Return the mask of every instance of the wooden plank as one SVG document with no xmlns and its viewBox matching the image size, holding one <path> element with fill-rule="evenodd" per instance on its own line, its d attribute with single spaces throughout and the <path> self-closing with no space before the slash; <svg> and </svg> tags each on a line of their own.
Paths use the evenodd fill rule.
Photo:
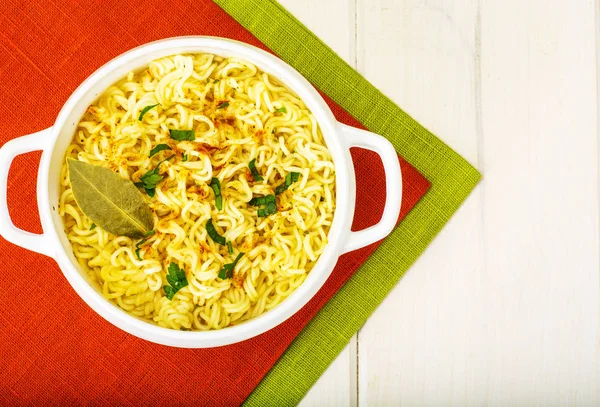
<svg viewBox="0 0 600 407">
<path fill-rule="evenodd" d="M 319 407 L 328 406 L 332 407 L 341 406 L 356 406 L 356 388 L 357 384 L 356 380 L 352 378 L 352 373 L 356 378 L 356 354 L 351 348 L 357 344 L 354 338 L 353 340 L 336 359 L 310 390 L 299 405 L 303 407 Z"/>
<path fill-rule="evenodd" d="M 457 395 L 452 393 L 465 386 L 464 364 L 460 364 L 461 356 L 468 352 L 465 329 L 452 331 L 453 324 L 465 326 L 469 323 L 467 294 L 475 285 L 472 278 L 483 265 L 483 257 L 478 249 L 481 241 L 481 196 L 476 190 L 443 233 L 411 269 L 359 333 L 359 405 L 428 404 L 448 405 Z M 462 1 L 431 4 L 415 0 L 400 2 L 377 0 L 358 2 L 357 49 L 359 71 L 429 129 L 440 136 L 474 164 L 478 162 L 477 90 L 473 79 L 476 74 L 475 52 L 476 1 Z"/>
<path fill-rule="evenodd" d="M 490 295 L 482 304 L 489 313 L 479 317 L 482 322 L 491 316 L 495 322 L 485 346 L 479 344 L 475 351 L 481 360 L 486 353 L 489 376 L 489 397 L 499 403 L 510 399 L 547 404 L 591 405 L 600 403 L 600 298 L 598 222 L 598 112 L 594 2 L 569 2 L 538 0 L 519 4 L 519 14 L 510 13 L 516 6 L 491 2 L 483 2 L 481 14 L 484 159 L 487 167 L 484 206 L 487 249 L 484 277 Z"/>
<path fill-rule="evenodd" d="M 600 403 L 600 299 L 598 219 L 598 113 L 595 33 L 596 2 L 568 2 L 538 0 L 501 2 L 468 0 L 424 1 L 358 0 L 357 55 L 359 70 L 406 110 L 481 169 L 485 178 L 480 186 L 359 333 L 359 405 L 452 405 L 513 404 L 592 405 Z"/>
<path fill-rule="evenodd" d="M 280 0 L 281 4 L 318 36 L 337 53 L 349 63 L 354 64 L 355 58 L 355 36 L 354 32 L 355 18 L 355 5 L 354 0 Z M 341 406 L 356 405 L 357 384 L 356 377 L 356 337 L 351 342 L 325 372 L 301 402 L 300 406 L 306 407 L 313 406 Z"/>
</svg>

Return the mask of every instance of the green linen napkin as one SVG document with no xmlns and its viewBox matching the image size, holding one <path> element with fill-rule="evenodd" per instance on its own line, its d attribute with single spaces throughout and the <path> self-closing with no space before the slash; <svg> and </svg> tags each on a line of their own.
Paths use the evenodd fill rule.
<svg viewBox="0 0 600 407">
<path fill-rule="evenodd" d="M 480 179 L 478 171 L 455 152 L 413 119 L 365 79 L 274 0 L 213 0 L 280 57 L 301 73 L 312 83 L 345 109 L 371 131 L 383 135 L 391 141 L 401 156 L 419 170 L 432 184 L 428 192 L 368 260 L 303 330 L 246 401 L 245 405 L 252 406 L 278 405 L 296 405 L 365 322 L 410 266 L 425 249 L 469 194 Z M 386 275 L 385 279 L 371 277 L 382 273 Z"/>
</svg>

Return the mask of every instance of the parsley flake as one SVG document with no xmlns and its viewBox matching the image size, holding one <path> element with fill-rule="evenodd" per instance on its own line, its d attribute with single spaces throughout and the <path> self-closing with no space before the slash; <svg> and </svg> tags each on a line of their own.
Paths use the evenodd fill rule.
<svg viewBox="0 0 600 407">
<path fill-rule="evenodd" d="M 240 252 L 232 263 L 224 264 L 223 268 L 219 271 L 218 277 L 224 280 L 233 277 L 233 275 L 234 269 L 237 264 L 244 254 L 244 253 Z"/>
<path fill-rule="evenodd" d="M 163 286 L 167 299 L 172 300 L 175 294 L 180 290 L 188 285 L 188 283 L 184 270 L 179 268 L 177 264 L 173 262 L 171 262 L 168 268 L 168 273 L 166 277 L 167 280 L 170 285 Z"/>
<path fill-rule="evenodd" d="M 212 219 L 209 219 L 206 224 L 206 228 L 207 232 L 211 239 L 217 243 L 222 245 L 226 245 L 226 240 L 223 236 L 219 235 L 215 228 L 214 227 Z"/>
<path fill-rule="evenodd" d="M 278 195 L 282 193 L 286 190 L 295 182 L 299 179 L 300 173 L 296 172 L 291 172 L 286 175 L 284 183 L 280 185 L 276 188 L 276 195 Z"/>
<path fill-rule="evenodd" d="M 170 137 L 175 140 L 180 141 L 191 141 L 195 140 L 195 134 L 194 130 L 183 130 L 169 129 Z"/>
<path fill-rule="evenodd" d="M 172 150 L 172 149 L 169 145 L 165 144 L 159 144 L 151 150 L 149 154 L 149 157 L 151 157 L 158 153 L 158 152 L 166 150 Z"/>
<path fill-rule="evenodd" d="M 158 102 L 157 104 L 144 107 L 140 113 L 139 118 L 138 116 L 138 121 L 142 121 L 143 117 L 147 112 L 155 107 L 160 105 Z"/>
<path fill-rule="evenodd" d="M 136 187 L 144 188 L 147 194 L 151 197 L 155 197 L 155 189 L 158 183 L 163 180 L 164 176 L 159 173 L 160 165 L 164 162 L 169 160 L 175 156 L 174 154 L 158 163 L 154 169 L 148 171 L 140 177 L 140 182 L 135 183 Z"/>
<path fill-rule="evenodd" d="M 252 159 L 249 163 L 248 166 L 251 171 L 252 176 L 255 182 L 256 181 L 262 181 L 264 178 L 261 176 L 256 168 L 255 163 L 256 159 Z"/>
<path fill-rule="evenodd" d="M 136 246 L 135 254 L 138 259 L 138 260 L 142 261 L 142 259 L 140 255 L 141 247 L 144 243 L 145 244 L 150 237 L 155 234 L 155 230 L 151 230 L 145 234 L 144 238 L 137 242 L 135 246 Z"/>
<path fill-rule="evenodd" d="M 219 178 L 213 177 L 210 184 L 211 188 L 212 188 L 215 195 L 215 205 L 219 211 L 221 211 L 223 206 L 220 184 Z"/>
<path fill-rule="evenodd" d="M 275 203 L 271 202 L 267 204 L 265 208 L 262 208 L 258 209 L 257 214 L 258 217 L 266 217 L 273 214 L 277 213 L 277 207 Z"/>
</svg>

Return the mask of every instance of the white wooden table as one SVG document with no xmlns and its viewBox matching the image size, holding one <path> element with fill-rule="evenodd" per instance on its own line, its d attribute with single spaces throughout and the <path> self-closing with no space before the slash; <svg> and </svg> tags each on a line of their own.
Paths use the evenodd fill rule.
<svg viewBox="0 0 600 407">
<path fill-rule="evenodd" d="M 368 79 L 414 117 L 470 161 L 483 173 L 483 180 L 456 215 L 304 399 L 302 406 L 479 405 L 600 405 L 600 326 L 599 153 L 598 0 L 280 0 L 288 9 Z"/>
</svg>

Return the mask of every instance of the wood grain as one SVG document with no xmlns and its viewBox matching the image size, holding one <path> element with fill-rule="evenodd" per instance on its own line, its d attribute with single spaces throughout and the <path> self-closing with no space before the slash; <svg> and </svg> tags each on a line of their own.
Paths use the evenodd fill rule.
<svg viewBox="0 0 600 407">
<path fill-rule="evenodd" d="M 408 273 L 359 333 L 359 405 L 421 404 L 446 405 L 457 399 L 464 402 L 464 388 L 468 380 L 465 355 L 469 353 L 470 339 L 468 330 L 453 327 L 467 327 L 474 318 L 469 312 L 475 301 L 470 295 L 476 295 L 477 276 L 484 264 L 481 215 L 481 192 L 476 190 L 446 228 Z M 479 56 L 476 47 L 477 1 L 448 2 L 431 4 L 413 0 L 398 2 L 377 0 L 360 2 L 358 10 L 358 70 L 426 127 L 439 136 L 475 165 L 481 168 L 478 158 L 478 141 L 480 137 L 480 90 L 477 83 Z"/>
<path fill-rule="evenodd" d="M 358 61 L 363 74 L 391 95 L 396 102 L 482 170 L 485 179 L 455 217 L 359 334 L 359 405 L 424 404 L 478 405 L 489 404 L 591 405 L 599 403 L 599 371 L 598 178 L 597 111 L 594 11 L 593 3 L 532 1 L 523 2 L 465 1 L 426 2 L 408 1 L 362 1 L 358 11 Z"/>
<path fill-rule="evenodd" d="M 600 405 L 600 345 L 599 132 L 598 1 L 532 0 L 528 1 L 460 0 L 282 0 L 282 4 L 394 101 L 480 169 L 484 180 L 358 334 L 358 340 L 342 353 L 302 402 L 303 406 L 474 405 Z"/>
</svg>

